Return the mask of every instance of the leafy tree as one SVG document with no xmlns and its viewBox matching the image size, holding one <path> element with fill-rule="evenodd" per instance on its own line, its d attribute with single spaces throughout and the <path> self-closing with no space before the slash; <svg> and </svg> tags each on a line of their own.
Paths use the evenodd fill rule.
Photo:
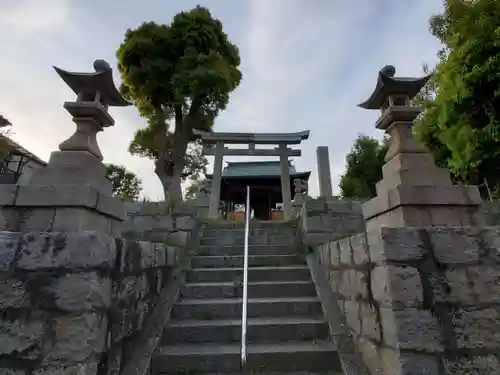
<svg viewBox="0 0 500 375">
<path fill-rule="evenodd" d="M 500 7 L 497 0 L 478 0 L 474 1 L 446 0 L 443 14 L 434 15 L 430 20 L 431 33 L 443 43 L 443 48 L 439 53 L 440 60 L 434 72 L 435 95 L 424 100 L 424 113 L 415 128 L 417 135 L 435 155 L 438 164 L 447 168 L 459 179 L 467 183 L 480 184 L 486 179 L 492 188 L 500 185 L 500 43 Z"/>
<path fill-rule="evenodd" d="M 339 186 L 340 186 L 342 197 L 347 198 L 368 199 L 376 196 L 376 183 L 382 179 L 382 167 L 384 164 L 384 158 L 388 151 L 388 140 L 380 142 L 377 140 L 364 135 L 359 135 L 356 140 L 351 150 L 346 157 L 346 171 L 341 177 Z"/>
<path fill-rule="evenodd" d="M 142 190 L 142 184 L 139 178 L 132 172 L 128 171 L 125 167 L 113 164 L 106 164 L 106 178 L 111 181 L 112 185 L 113 196 L 121 198 L 123 200 L 137 200 Z"/>
<path fill-rule="evenodd" d="M 226 107 L 230 94 L 239 84 L 241 79 L 239 50 L 228 39 L 219 20 L 214 19 L 206 8 L 198 6 L 190 11 L 177 14 L 170 25 L 147 22 L 137 28 L 126 32 L 125 39 L 117 51 L 118 67 L 123 83 L 121 89 L 124 95 L 134 102 L 141 115 L 148 120 L 148 127 L 137 133 L 130 147 L 131 150 L 143 150 L 146 155 L 155 159 L 155 171 L 162 183 L 166 196 L 182 200 L 181 179 L 187 172 L 185 166 L 189 167 L 190 159 L 186 155 L 189 143 L 194 141 L 192 129 L 210 130 L 218 113 Z M 170 124 L 174 124 L 174 129 L 170 130 Z"/>
</svg>

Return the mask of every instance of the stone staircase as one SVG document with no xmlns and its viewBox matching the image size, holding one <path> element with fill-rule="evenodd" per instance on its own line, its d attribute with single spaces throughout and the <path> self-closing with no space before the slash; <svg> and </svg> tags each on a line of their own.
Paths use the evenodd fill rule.
<svg viewBox="0 0 500 375">
<path fill-rule="evenodd" d="M 330 340 L 328 327 L 307 266 L 296 245 L 296 229 L 289 223 L 259 223 L 259 227 L 251 230 L 249 241 L 248 327 L 247 332 L 248 353 L 246 370 L 254 374 L 286 373 L 291 374 L 340 374 L 341 365 L 334 342 Z M 163 374 L 232 374 L 240 371 L 244 227 L 236 225 L 229 226 L 211 224 L 204 229 L 198 254 L 192 258 L 191 268 L 186 275 L 186 283 L 172 311 L 172 317 L 164 332 L 161 344 L 152 360 L 152 372 Z"/>
</svg>

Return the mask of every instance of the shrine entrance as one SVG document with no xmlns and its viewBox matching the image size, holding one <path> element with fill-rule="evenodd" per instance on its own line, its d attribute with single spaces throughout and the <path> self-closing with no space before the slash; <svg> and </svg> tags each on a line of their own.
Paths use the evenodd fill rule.
<svg viewBox="0 0 500 375">
<path fill-rule="evenodd" d="M 269 161 L 261 161 L 259 162 L 228 162 L 228 165 L 223 169 L 221 178 L 220 209 L 220 214 L 225 220 L 236 221 L 243 220 L 246 195 L 246 187 L 250 186 L 250 204 L 254 219 L 263 221 L 272 220 L 283 220 L 283 199 L 281 186 L 280 163 Z M 293 189 L 293 183 L 295 179 L 309 180 L 310 172 L 296 172 L 295 167 L 289 162 L 289 168 L 290 174 L 289 181 L 290 189 Z M 212 174 L 207 174 L 207 179 L 212 179 Z"/>
<path fill-rule="evenodd" d="M 193 130 L 194 134 L 202 139 L 203 143 L 207 145 L 215 145 L 215 147 L 204 147 L 203 154 L 207 156 L 215 156 L 213 174 L 206 176 L 212 181 L 209 210 L 209 217 L 222 217 L 228 220 L 239 220 L 239 216 L 243 217 L 246 193 L 246 187 L 250 186 L 250 205 L 255 219 L 262 220 L 287 220 L 292 218 L 293 214 L 291 193 L 294 179 L 308 179 L 311 172 L 297 173 L 288 158 L 292 156 L 301 156 L 301 150 L 288 148 L 287 145 L 296 145 L 309 138 L 309 131 L 293 133 L 213 133 Z M 247 162 L 239 163 L 231 162 L 222 171 L 224 155 L 229 156 L 279 156 L 279 162 Z M 226 148 L 227 144 L 247 144 L 249 148 Z M 255 148 L 257 144 L 264 145 L 279 145 L 275 149 Z"/>
</svg>

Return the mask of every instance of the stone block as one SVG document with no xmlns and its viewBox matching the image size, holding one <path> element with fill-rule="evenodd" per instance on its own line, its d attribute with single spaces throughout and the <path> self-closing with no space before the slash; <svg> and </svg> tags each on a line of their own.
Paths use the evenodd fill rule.
<svg viewBox="0 0 500 375">
<path fill-rule="evenodd" d="M 20 239 L 20 234 L 15 232 L 1 231 L 0 234 L 0 271 L 8 271 L 10 268 L 16 256 L 16 253 L 19 245 Z"/>
<path fill-rule="evenodd" d="M 365 272 L 352 269 L 343 271 L 339 286 L 339 293 L 345 296 L 345 298 L 353 300 L 366 299 L 368 296 L 368 288 L 367 275 Z"/>
<path fill-rule="evenodd" d="M 429 279 L 435 302 L 442 302 L 460 304 L 475 304 L 476 301 L 466 269 L 462 269 L 449 269 L 445 271 L 444 279 L 445 283 L 443 283 L 442 278 L 438 275 L 432 275 Z"/>
<path fill-rule="evenodd" d="M 107 196 L 99 193 L 96 208 L 98 212 L 105 214 L 113 218 L 121 221 L 125 220 L 125 209 L 123 203 L 118 197 Z"/>
<path fill-rule="evenodd" d="M 339 245 L 338 241 L 332 241 L 328 243 L 329 255 L 329 264 L 332 266 L 336 266 L 340 265 L 340 256 Z"/>
<path fill-rule="evenodd" d="M 498 350 L 500 347 L 500 313 L 499 308 L 491 308 L 484 309 L 466 308 L 451 312 L 451 321 L 456 341 L 457 348 L 490 348 Z"/>
<path fill-rule="evenodd" d="M 53 279 L 51 284 L 44 288 L 44 292 L 47 293 L 49 305 L 54 305 L 59 309 L 71 312 L 85 310 L 104 309 L 109 307 L 111 303 L 111 279 L 108 277 L 101 277 L 95 272 L 85 273 L 81 272 L 76 274 L 69 274 L 57 277 Z"/>
<path fill-rule="evenodd" d="M 329 265 L 329 243 L 326 243 L 319 245 L 317 249 L 318 249 L 318 260 L 321 265 Z"/>
<path fill-rule="evenodd" d="M 183 248 L 187 247 L 189 237 L 189 233 L 188 232 L 180 231 L 176 231 L 178 232 L 173 232 L 168 234 L 166 239 L 164 242 L 169 245 L 178 247 Z"/>
<path fill-rule="evenodd" d="M 308 200 L 303 206 L 303 208 L 306 212 L 307 214 L 302 216 L 306 216 L 308 217 L 317 214 L 327 213 L 328 206 L 324 200 L 317 200 L 311 199 L 313 200 Z"/>
<path fill-rule="evenodd" d="M 472 292 L 476 295 L 478 303 L 500 303 L 500 266 L 492 266 L 487 265 L 481 266 L 470 267 L 467 269 L 468 279 L 472 285 Z"/>
<path fill-rule="evenodd" d="M 5 231 L 20 232 L 20 222 L 21 214 L 23 210 L 13 207 L 0 206 L 0 231 Z M 5 185 L 0 185 L 1 186 L 7 186 Z"/>
<path fill-rule="evenodd" d="M 52 207 L 38 207 L 34 208 L 29 208 L 25 209 L 21 212 L 19 216 L 20 220 L 19 226 L 19 230 L 21 233 L 35 231 L 40 232 L 49 232 L 53 231 L 53 226 L 55 215 L 56 210 Z"/>
<path fill-rule="evenodd" d="M 412 308 L 396 311 L 390 308 L 380 307 L 380 317 L 383 339 L 385 344 L 394 349 L 406 349 L 430 352 L 442 351 L 440 330 L 437 320 L 429 311 Z"/>
<path fill-rule="evenodd" d="M 7 308 L 16 308 L 29 306 L 30 302 L 30 296 L 28 292 L 26 283 L 22 280 L 19 280 L 14 278 L 10 278 L 6 275 L 0 275 L 0 310 Z"/>
<path fill-rule="evenodd" d="M 365 233 L 360 233 L 350 237 L 350 241 L 352 250 L 354 263 L 358 265 L 364 265 L 369 263 L 369 257 L 368 250 Z"/>
<path fill-rule="evenodd" d="M 412 267 L 382 266 L 378 266 L 373 269 L 371 273 L 371 286 L 374 299 L 382 306 L 391 307 L 395 309 L 400 309 L 408 307 L 416 307 L 423 303 L 423 288 L 419 273 L 417 269 Z"/>
<path fill-rule="evenodd" d="M 352 256 L 352 251 L 350 242 L 349 237 L 344 237 L 338 241 L 339 245 L 340 260 L 341 264 L 347 265 L 351 265 L 353 263 Z"/>
<path fill-rule="evenodd" d="M 354 337 L 358 337 L 361 333 L 360 307 L 359 303 L 356 301 L 346 300 L 344 305 L 346 322 L 348 326 Z"/>
<path fill-rule="evenodd" d="M 94 358 L 104 351 L 106 340 L 106 330 L 107 320 L 105 314 L 91 313 L 85 313 L 80 315 L 64 316 L 54 318 L 52 328 L 53 341 L 51 345 L 44 345 L 44 357 L 43 364 L 69 363 L 76 363 L 85 361 L 89 359 Z"/>
<path fill-rule="evenodd" d="M 87 363 L 73 364 L 75 365 L 65 366 L 60 365 L 58 366 L 43 366 L 34 370 L 32 375 L 96 375 L 98 372 L 98 362 L 85 362 Z M 1 375 L 1 369 L 0 374 Z"/>
<path fill-rule="evenodd" d="M 16 206 L 51 206 L 55 207 L 60 206 L 78 206 L 90 208 L 94 208 L 97 206 L 98 194 L 97 189 L 87 186 L 66 185 L 48 186 L 33 186 L 27 185 L 25 186 L 19 186 L 16 202 Z"/>
<path fill-rule="evenodd" d="M 304 241 L 305 245 L 314 247 L 315 246 L 328 242 L 330 238 L 328 234 L 326 233 L 312 233 L 306 232 Z"/>
<path fill-rule="evenodd" d="M 331 288 L 334 293 L 338 293 L 339 291 L 340 285 L 342 281 L 342 275 L 345 271 L 334 270 L 329 272 L 329 284 Z"/>
<path fill-rule="evenodd" d="M 0 368 L 0 375 L 26 375 L 27 373 L 27 371 L 22 369 L 6 368 Z"/>
<path fill-rule="evenodd" d="M 381 348 L 379 351 L 384 375 L 441 375 L 439 363 L 436 357 L 418 354 L 400 354 L 398 351 L 391 348 Z"/>
<path fill-rule="evenodd" d="M 17 262 L 17 267 L 21 269 L 30 270 L 65 268 L 104 268 L 109 269 L 113 267 L 116 257 L 116 247 L 114 239 L 110 236 L 95 232 L 67 233 L 62 232 L 44 233 L 40 233 L 30 232 L 23 235 L 21 239 L 19 254 L 19 258 Z"/>
<path fill-rule="evenodd" d="M 175 218 L 175 228 L 176 230 L 187 231 L 191 231 L 195 229 L 197 225 L 197 222 L 195 218 L 191 216 L 180 216 Z"/>
<path fill-rule="evenodd" d="M 368 368 L 371 374 L 382 374 L 383 369 L 381 359 L 379 355 L 377 345 L 371 341 L 362 337 L 358 339 L 358 344 L 357 346 L 362 358 L 364 363 Z"/>
<path fill-rule="evenodd" d="M 497 357 L 493 355 L 484 355 L 486 356 L 470 357 L 463 357 L 456 359 L 444 359 L 444 375 L 451 375 L 462 374 L 473 375 L 479 375 L 496 374 L 500 373 L 500 364 Z"/>
<path fill-rule="evenodd" d="M 0 206 L 10 206 L 14 205 L 17 195 L 17 193 L 19 185 L 9 184 L 3 184 L 1 185 L 0 186 Z"/>
<path fill-rule="evenodd" d="M 436 261 L 445 264 L 451 264 L 474 263 L 479 260 L 480 252 L 480 238 L 479 229 L 471 227 L 451 228 L 444 228 L 430 228 L 427 230 L 432 244 Z"/>
<path fill-rule="evenodd" d="M 9 320 L 0 318 L 0 358 L 6 355 L 14 356 L 23 359 L 35 359 L 41 354 L 46 327 L 42 320 L 28 320 L 24 318 L 21 318 L 17 320 Z"/>
<path fill-rule="evenodd" d="M 145 269 L 156 266 L 155 265 L 155 244 L 149 242 L 142 241 L 138 242 L 138 249 L 140 252 L 140 269 Z"/>
<path fill-rule="evenodd" d="M 367 241 L 371 262 L 378 263 L 382 263 L 388 261 L 413 261 L 422 259 L 427 252 L 418 230 L 411 228 L 401 228 L 382 227 L 367 233 Z"/>
<path fill-rule="evenodd" d="M 327 202 L 328 212 L 330 213 L 351 214 L 353 211 L 353 209 L 351 201 L 347 200 L 330 200 Z"/>
<path fill-rule="evenodd" d="M 381 337 L 377 311 L 375 307 L 371 304 L 362 302 L 360 305 L 361 327 L 361 333 L 363 337 L 376 341 L 380 341 Z"/>
<path fill-rule="evenodd" d="M 103 215 L 93 210 L 84 208 L 62 207 L 55 208 L 55 216 L 53 216 L 53 220 L 52 229 L 55 231 L 74 231 L 78 232 L 85 231 L 99 231 L 110 235 L 111 218 Z"/>
</svg>

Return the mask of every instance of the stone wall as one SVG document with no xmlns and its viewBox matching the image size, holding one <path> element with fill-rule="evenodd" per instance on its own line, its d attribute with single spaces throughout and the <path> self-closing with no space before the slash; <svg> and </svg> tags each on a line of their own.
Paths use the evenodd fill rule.
<svg viewBox="0 0 500 375">
<path fill-rule="evenodd" d="M 178 265 L 183 252 L 174 247 L 131 240 L 117 239 L 108 235 L 90 231 L 77 233 L 53 232 L 49 233 L 33 232 L 21 233 L 0 231 L 0 375 L 47 374 L 117 374 L 119 369 L 125 365 L 121 358 L 129 358 L 139 334 L 158 299 L 160 289 L 170 280 L 169 276 Z"/>
<path fill-rule="evenodd" d="M 355 343 L 365 363 L 373 374 L 449 375 L 454 374 L 491 374 L 500 373 L 500 227 L 490 227 L 482 229 L 470 228 L 428 228 L 424 229 L 383 227 L 365 234 L 359 234 L 320 245 L 317 249 L 317 257 L 328 273 L 330 285 L 338 300 Z"/>
<path fill-rule="evenodd" d="M 180 246 L 197 240 L 191 235 L 198 233 L 199 225 L 199 221 L 196 217 L 196 207 L 185 202 L 178 205 L 171 214 L 167 214 L 167 207 L 165 202 L 125 202 L 126 218 L 122 225 L 122 232 L 124 237 L 129 238 L 153 242 L 167 243 L 173 245 Z"/>
<path fill-rule="evenodd" d="M 485 214 L 486 218 L 485 220 L 487 224 L 487 225 L 494 226 L 500 225 L 500 201 L 484 201 L 483 204 L 483 210 Z"/>
<path fill-rule="evenodd" d="M 353 234 L 359 233 L 364 231 L 365 225 L 361 209 L 361 202 L 348 200 L 339 200 L 334 198 L 327 200 L 320 198 L 306 201 L 302 207 L 301 217 L 304 243 L 309 246 L 313 246 Z"/>
</svg>

